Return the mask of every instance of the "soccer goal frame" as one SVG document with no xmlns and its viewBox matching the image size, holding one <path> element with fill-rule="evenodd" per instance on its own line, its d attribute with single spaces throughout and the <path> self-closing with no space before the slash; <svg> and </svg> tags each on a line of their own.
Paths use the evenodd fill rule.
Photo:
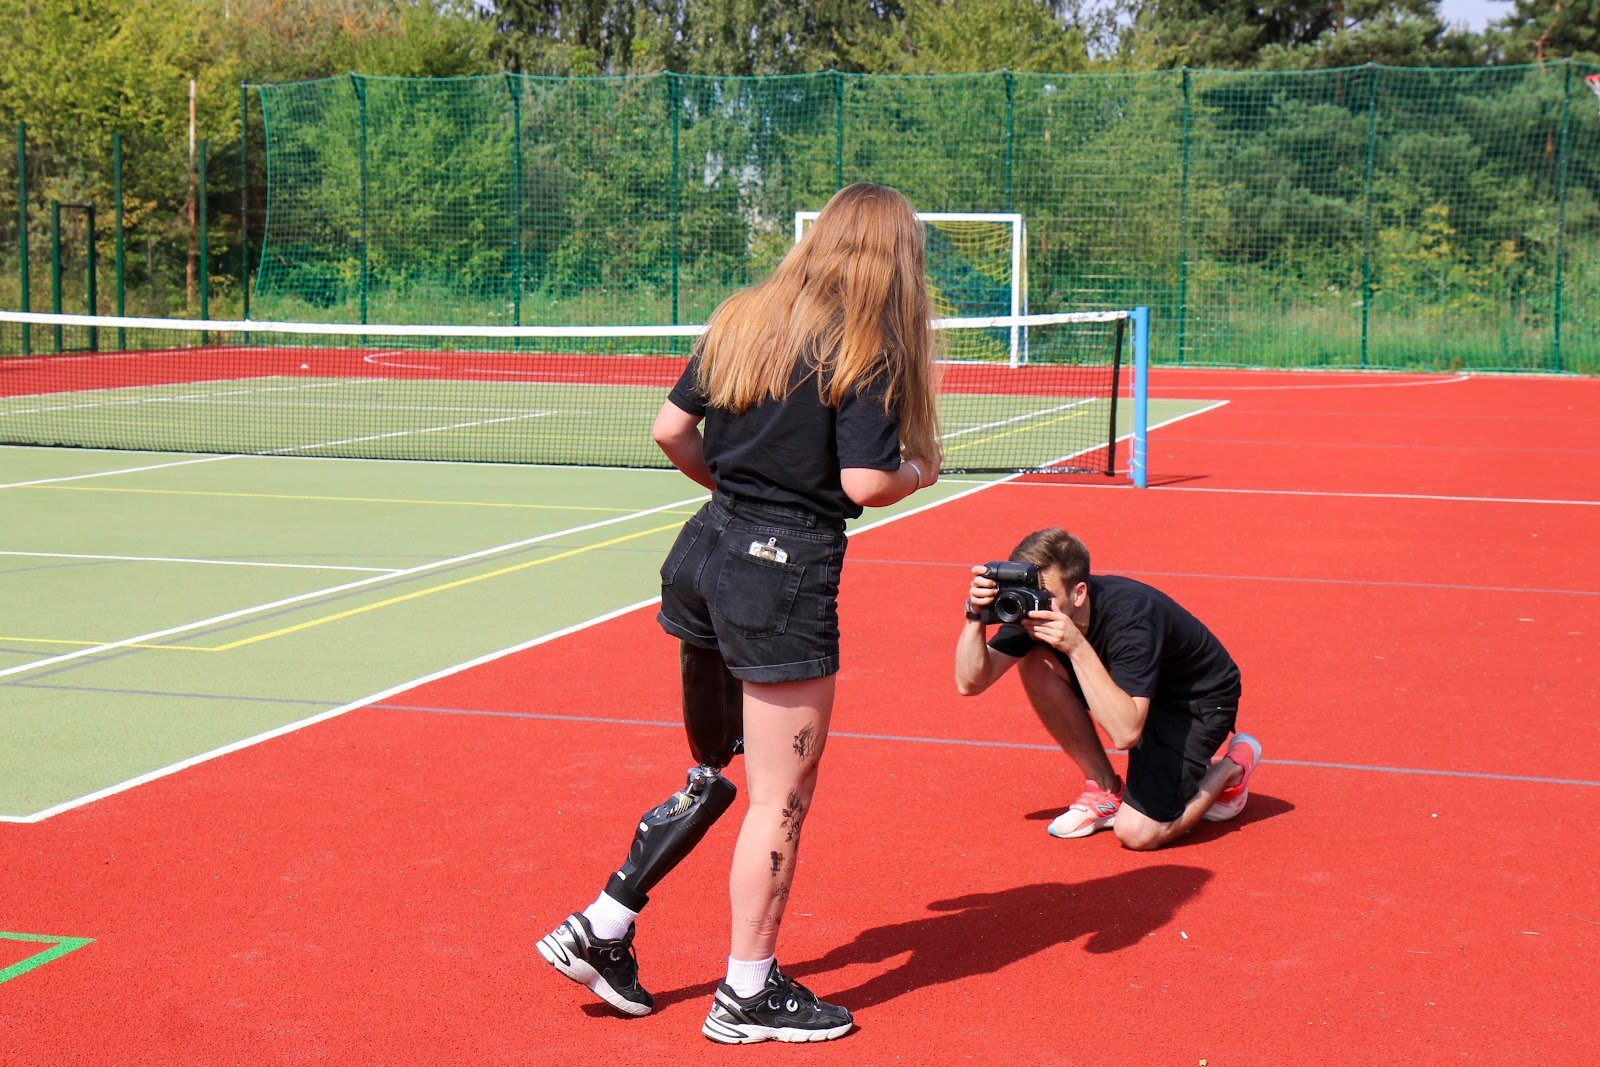
<svg viewBox="0 0 1600 1067">
<path fill-rule="evenodd" d="M 992 223 L 1010 227 L 1010 264 L 1008 317 L 1027 316 L 1026 224 L 1023 214 L 1010 212 L 917 212 L 916 217 L 925 223 L 954 222 Z M 1009 361 L 1013 367 L 1027 362 L 1027 341 L 1025 328 L 1012 323 L 1009 327 Z M 797 244 L 806 232 L 806 227 L 820 216 L 820 211 L 796 211 L 794 219 L 794 239 Z"/>
</svg>

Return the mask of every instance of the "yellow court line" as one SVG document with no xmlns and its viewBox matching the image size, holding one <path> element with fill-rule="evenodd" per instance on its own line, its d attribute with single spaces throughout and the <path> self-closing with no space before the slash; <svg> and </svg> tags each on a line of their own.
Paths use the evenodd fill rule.
<svg viewBox="0 0 1600 1067">
<path fill-rule="evenodd" d="M 675 522 L 670 524 L 623 536 L 595 544 L 574 549 L 541 559 L 530 561 L 405 594 L 252 637 L 207 649 L 207 651 L 224 652 L 403 602 L 522 570 L 546 564 L 666 531 L 680 529 L 682 524 Z"/>
<path fill-rule="evenodd" d="M 1083 417 L 1089 414 L 1098 414 L 1088 409 L 1079 409 L 1070 413 L 1040 422 L 1031 422 L 1018 428 L 998 433 L 969 442 L 965 442 L 946 448 L 944 452 L 952 452 L 985 444 L 1020 433 L 1026 433 L 1070 419 Z"/>
<path fill-rule="evenodd" d="M 638 507 L 614 507 L 556 504 L 511 503 L 393 498 L 377 498 L 212 491 L 197 491 L 61 485 L 36 485 L 19 488 L 61 491 L 191 496 L 279 500 L 289 500 L 373 504 L 427 505 L 559 511 L 582 511 L 618 514 L 636 512 Z"/>
<path fill-rule="evenodd" d="M 94 641 L 55 639 L 0 635 L 0 642 L 17 642 L 21 643 L 83 647 L 99 646 L 112 643 L 104 641 Z M 214 648 L 204 646 L 143 644 L 125 644 L 116 647 L 155 650 L 171 650 L 205 652 L 215 651 Z"/>
</svg>

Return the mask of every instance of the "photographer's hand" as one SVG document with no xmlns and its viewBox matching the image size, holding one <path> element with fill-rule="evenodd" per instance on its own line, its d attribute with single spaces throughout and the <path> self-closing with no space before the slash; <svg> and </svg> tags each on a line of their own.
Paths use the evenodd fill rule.
<svg viewBox="0 0 1600 1067">
<path fill-rule="evenodd" d="M 986 567 L 980 564 L 971 566 L 973 577 L 967 598 L 968 612 L 980 612 L 992 605 L 997 595 L 998 585 L 994 580 L 985 576 Z"/>
<path fill-rule="evenodd" d="M 1069 656 L 1086 641 L 1085 636 L 1069 616 L 1055 610 L 1031 611 L 1022 624 L 1034 640 Z"/>
</svg>

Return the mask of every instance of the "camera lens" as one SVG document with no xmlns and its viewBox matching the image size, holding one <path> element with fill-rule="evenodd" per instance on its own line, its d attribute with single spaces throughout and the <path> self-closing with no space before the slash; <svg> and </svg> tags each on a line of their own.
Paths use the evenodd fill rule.
<svg viewBox="0 0 1600 1067">
<path fill-rule="evenodd" d="M 994 611 L 1000 621 L 1006 623 L 1015 623 L 1026 617 L 1031 608 L 1030 600 L 1019 590 L 1007 590 L 1000 593 L 994 601 Z"/>
</svg>

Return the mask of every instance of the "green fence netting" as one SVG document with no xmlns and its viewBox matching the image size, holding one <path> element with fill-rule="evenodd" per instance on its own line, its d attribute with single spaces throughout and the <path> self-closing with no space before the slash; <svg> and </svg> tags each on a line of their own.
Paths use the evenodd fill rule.
<svg viewBox="0 0 1600 1067">
<path fill-rule="evenodd" d="M 793 240 L 794 212 L 819 208 L 840 185 L 864 179 L 898 185 L 921 211 L 1020 212 L 1027 221 L 1027 308 L 1033 312 L 1152 307 L 1152 358 L 1162 363 L 1600 372 L 1600 108 L 1582 78 L 1600 68 L 1567 61 L 1536 66 L 1460 69 L 1363 67 L 1309 72 L 1168 71 L 1114 75 L 991 74 L 909 77 L 830 73 L 772 78 L 721 78 L 667 74 L 623 78 L 549 79 L 507 75 L 437 81 L 359 76 L 250 88 L 260 100 L 268 173 L 266 217 L 250 310 L 259 319 L 456 324 L 624 324 L 701 322 L 725 295 L 768 270 Z"/>
</svg>

